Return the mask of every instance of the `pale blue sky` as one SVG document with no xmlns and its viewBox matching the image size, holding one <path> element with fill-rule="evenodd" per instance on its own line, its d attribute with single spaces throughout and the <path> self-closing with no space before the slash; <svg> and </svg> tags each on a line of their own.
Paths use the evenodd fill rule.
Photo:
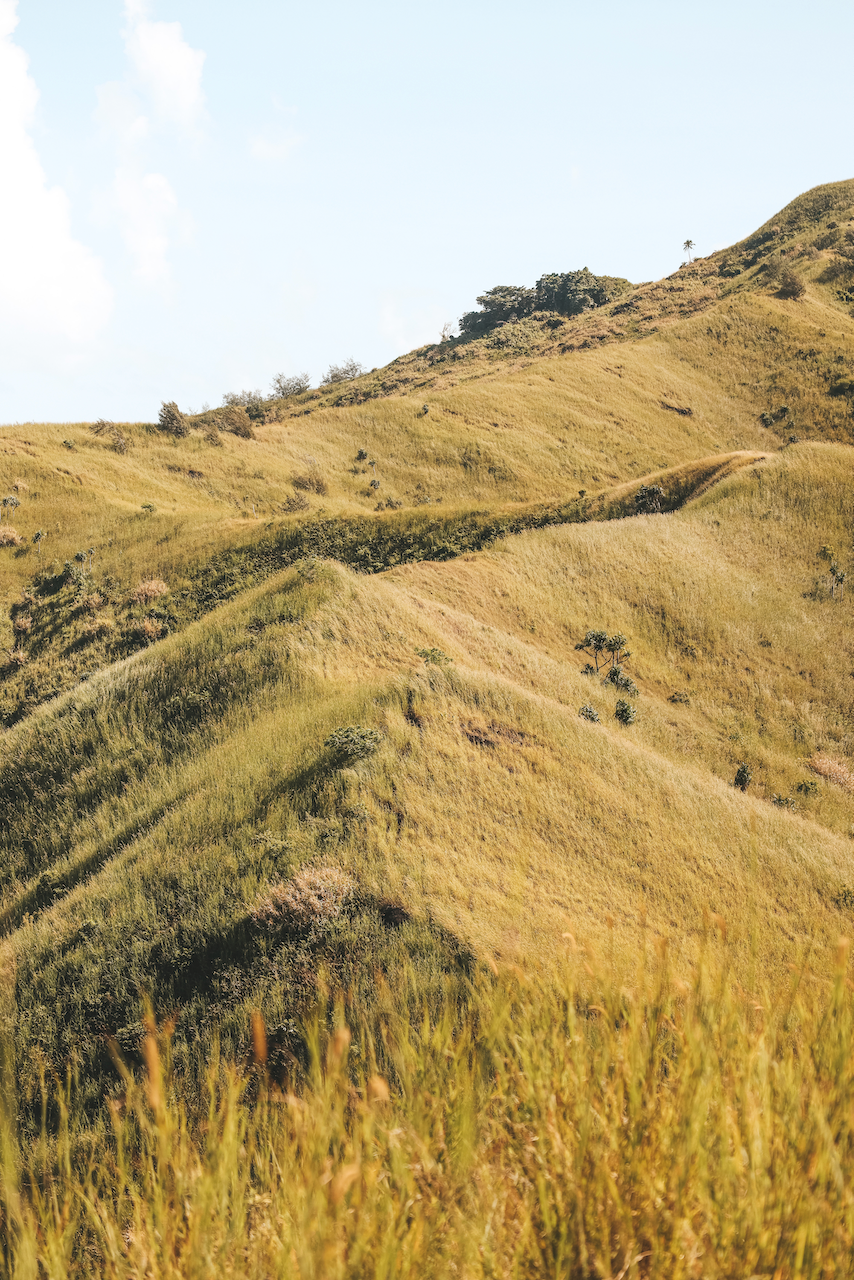
<svg viewBox="0 0 854 1280">
<path fill-rule="evenodd" d="M 366 3 L 191 0 L 0 0 L 0 421 L 154 418 L 164 397 L 195 410 L 230 390 L 268 386 L 274 374 L 308 371 L 315 384 L 329 364 L 352 356 L 369 368 L 427 341 L 495 284 L 532 284 L 541 273 L 583 267 L 640 281 L 678 268 L 686 236 L 704 253 L 744 236 L 803 189 L 854 175 L 854 6 L 850 3 L 646 3 L 502 2 Z"/>
</svg>

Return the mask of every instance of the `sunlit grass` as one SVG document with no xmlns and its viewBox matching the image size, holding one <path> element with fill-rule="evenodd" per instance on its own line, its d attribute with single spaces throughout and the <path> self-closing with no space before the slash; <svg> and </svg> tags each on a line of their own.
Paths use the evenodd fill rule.
<svg viewBox="0 0 854 1280">
<path fill-rule="evenodd" d="M 674 1278 L 721 1274 L 821 1277 L 848 1274 L 854 1237 L 850 1168 L 852 1159 L 851 992 L 846 941 L 818 999 L 803 996 L 798 973 L 778 988 L 756 973 L 746 988 L 731 969 L 702 962 L 682 973 L 672 971 L 664 948 L 642 947 L 629 985 L 616 985 L 567 938 L 550 983 L 531 982 L 520 970 L 477 977 L 462 1004 L 452 996 L 408 1009 L 386 988 L 378 1022 L 332 1006 L 305 1024 L 306 1065 L 298 1080 L 268 1072 L 266 1026 L 257 1013 L 252 1020 L 253 1065 L 240 1070 L 214 1052 L 204 1077 L 204 1100 L 188 1105 L 170 1065 L 169 1029 L 145 1024 L 141 1067 L 134 1075 L 115 1055 L 122 1091 L 111 1104 L 107 1130 L 90 1131 L 76 1110 L 75 1080 L 59 1090 L 56 1129 L 28 1148 L 17 1148 L 7 1092 L 2 1175 L 4 1274 L 54 1277 L 351 1276 L 633 1276 Z M 403 970 L 397 981 L 417 989 L 418 977 Z"/>
</svg>

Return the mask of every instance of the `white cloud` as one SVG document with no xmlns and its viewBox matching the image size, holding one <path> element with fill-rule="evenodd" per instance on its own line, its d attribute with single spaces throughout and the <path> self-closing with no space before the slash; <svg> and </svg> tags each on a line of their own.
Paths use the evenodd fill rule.
<svg viewBox="0 0 854 1280">
<path fill-rule="evenodd" d="M 201 83 L 205 52 L 192 49 L 185 41 L 180 23 L 151 21 L 146 0 L 125 0 L 125 49 L 129 64 L 128 81 L 106 83 L 97 88 L 98 106 L 94 117 L 116 148 L 116 167 L 107 206 L 119 219 L 122 236 L 133 261 L 134 274 L 145 286 L 165 290 L 171 279 L 168 258 L 172 231 L 181 212 L 175 191 L 164 173 L 148 171 L 147 153 L 161 141 L 165 126 L 191 137 L 205 120 L 205 106 Z"/>
<path fill-rule="evenodd" d="M 164 121 L 177 126 L 188 134 L 194 132 L 202 122 L 205 114 L 205 101 L 201 83 L 205 52 L 193 49 L 185 40 L 180 22 L 151 21 L 148 17 L 148 6 L 141 0 L 126 0 L 125 13 L 127 24 L 125 32 L 125 48 L 137 81 L 150 96 L 157 115 Z"/>
<path fill-rule="evenodd" d="M 108 82 L 97 87 L 96 94 L 98 103 L 94 118 L 105 134 L 111 137 L 117 145 L 123 148 L 137 147 L 147 140 L 151 132 L 149 119 L 143 112 L 137 95 L 124 82 Z"/>
<path fill-rule="evenodd" d="M 26 53 L 11 40 L 17 23 L 17 0 L 0 0 L 0 172 L 3 176 L 4 195 L 0 205 L 0 325 L 5 341 L 21 339 L 27 331 L 79 345 L 91 341 L 106 321 L 112 308 L 112 292 L 99 259 L 72 234 L 70 202 L 62 188 L 49 186 L 30 132 L 38 99 L 38 89 L 29 74 Z"/>
<path fill-rule="evenodd" d="M 286 133 L 275 138 L 271 138 L 258 135 L 251 137 L 249 143 L 249 151 L 252 158 L 262 163 L 271 164 L 281 163 L 286 160 L 302 140 L 299 134 L 293 133 Z"/>
<path fill-rule="evenodd" d="M 113 190 L 114 204 L 121 217 L 123 238 L 134 260 L 135 275 L 146 285 L 161 288 L 170 284 L 170 273 L 168 261 L 169 239 L 169 227 L 178 210 L 178 202 L 170 183 L 161 173 L 144 173 L 134 167 L 119 167 L 116 171 Z"/>
</svg>

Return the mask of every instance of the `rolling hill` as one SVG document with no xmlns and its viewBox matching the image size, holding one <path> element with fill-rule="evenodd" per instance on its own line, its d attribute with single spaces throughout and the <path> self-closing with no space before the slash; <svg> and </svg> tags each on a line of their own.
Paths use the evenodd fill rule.
<svg viewBox="0 0 854 1280">
<path fill-rule="evenodd" d="M 123 1100 L 129 1087 L 116 1058 L 152 1075 L 150 1019 L 168 1020 L 175 1089 L 201 1109 L 211 1060 L 258 1059 L 257 1010 L 264 1016 L 264 1067 L 283 1089 L 311 1077 L 311 1016 L 359 1027 L 388 1078 L 408 1078 L 381 1028 L 465 1004 L 493 972 L 555 992 L 569 953 L 583 956 L 573 999 L 592 1009 L 603 988 L 633 990 L 638 955 L 653 942 L 681 974 L 719 965 L 756 1006 L 785 990 L 794 964 L 806 1005 L 824 1000 L 854 907 L 854 645 L 847 585 L 854 520 L 854 181 L 801 195 L 747 240 L 575 316 L 535 312 L 474 338 L 450 338 L 349 382 L 270 402 L 242 436 L 215 411 L 188 419 L 182 435 L 148 424 L 20 424 L 0 429 L 2 491 L 10 497 L 0 528 L 4 663 L 0 685 L 0 879 L 5 1019 L 22 1134 L 38 1134 L 45 1079 L 62 1079 L 73 1061 L 78 1123 L 102 1134 L 103 1099 Z M 618 636 L 616 666 L 594 635 Z"/>
</svg>

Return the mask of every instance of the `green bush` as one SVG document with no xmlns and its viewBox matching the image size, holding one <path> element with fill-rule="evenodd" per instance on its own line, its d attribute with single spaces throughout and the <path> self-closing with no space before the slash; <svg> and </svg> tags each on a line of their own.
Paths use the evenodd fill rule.
<svg viewBox="0 0 854 1280">
<path fill-rule="evenodd" d="M 634 497 L 636 514 L 647 514 L 660 513 L 665 495 L 663 488 L 659 485 L 645 485 L 640 486 Z"/>
<path fill-rule="evenodd" d="M 377 730 L 361 726 L 351 726 L 337 730 L 328 737 L 324 744 L 331 756 L 339 763 L 354 763 L 368 757 L 378 749 L 383 740 L 383 735 Z"/>
<path fill-rule="evenodd" d="M 618 722 L 626 726 L 632 725 L 636 721 L 637 712 L 634 706 L 624 699 L 619 699 L 616 705 L 614 715 Z"/>
<path fill-rule="evenodd" d="M 630 677 L 625 674 L 620 666 L 614 666 L 609 670 L 602 683 L 608 683 L 632 696 L 638 696 L 638 689 Z"/>
<path fill-rule="evenodd" d="M 425 664 L 432 665 L 443 666 L 451 663 L 452 659 L 439 648 L 433 647 L 431 648 L 420 648 L 415 650 L 416 654 L 425 660 Z"/>
<path fill-rule="evenodd" d="M 600 717 L 597 711 L 591 704 L 585 703 L 579 710 L 579 716 L 584 719 L 590 722 L 595 723 L 599 722 Z"/>
<path fill-rule="evenodd" d="M 745 762 L 740 762 L 735 775 L 734 781 L 734 785 L 746 793 L 752 779 L 752 771 L 749 765 Z"/>
</svg>

